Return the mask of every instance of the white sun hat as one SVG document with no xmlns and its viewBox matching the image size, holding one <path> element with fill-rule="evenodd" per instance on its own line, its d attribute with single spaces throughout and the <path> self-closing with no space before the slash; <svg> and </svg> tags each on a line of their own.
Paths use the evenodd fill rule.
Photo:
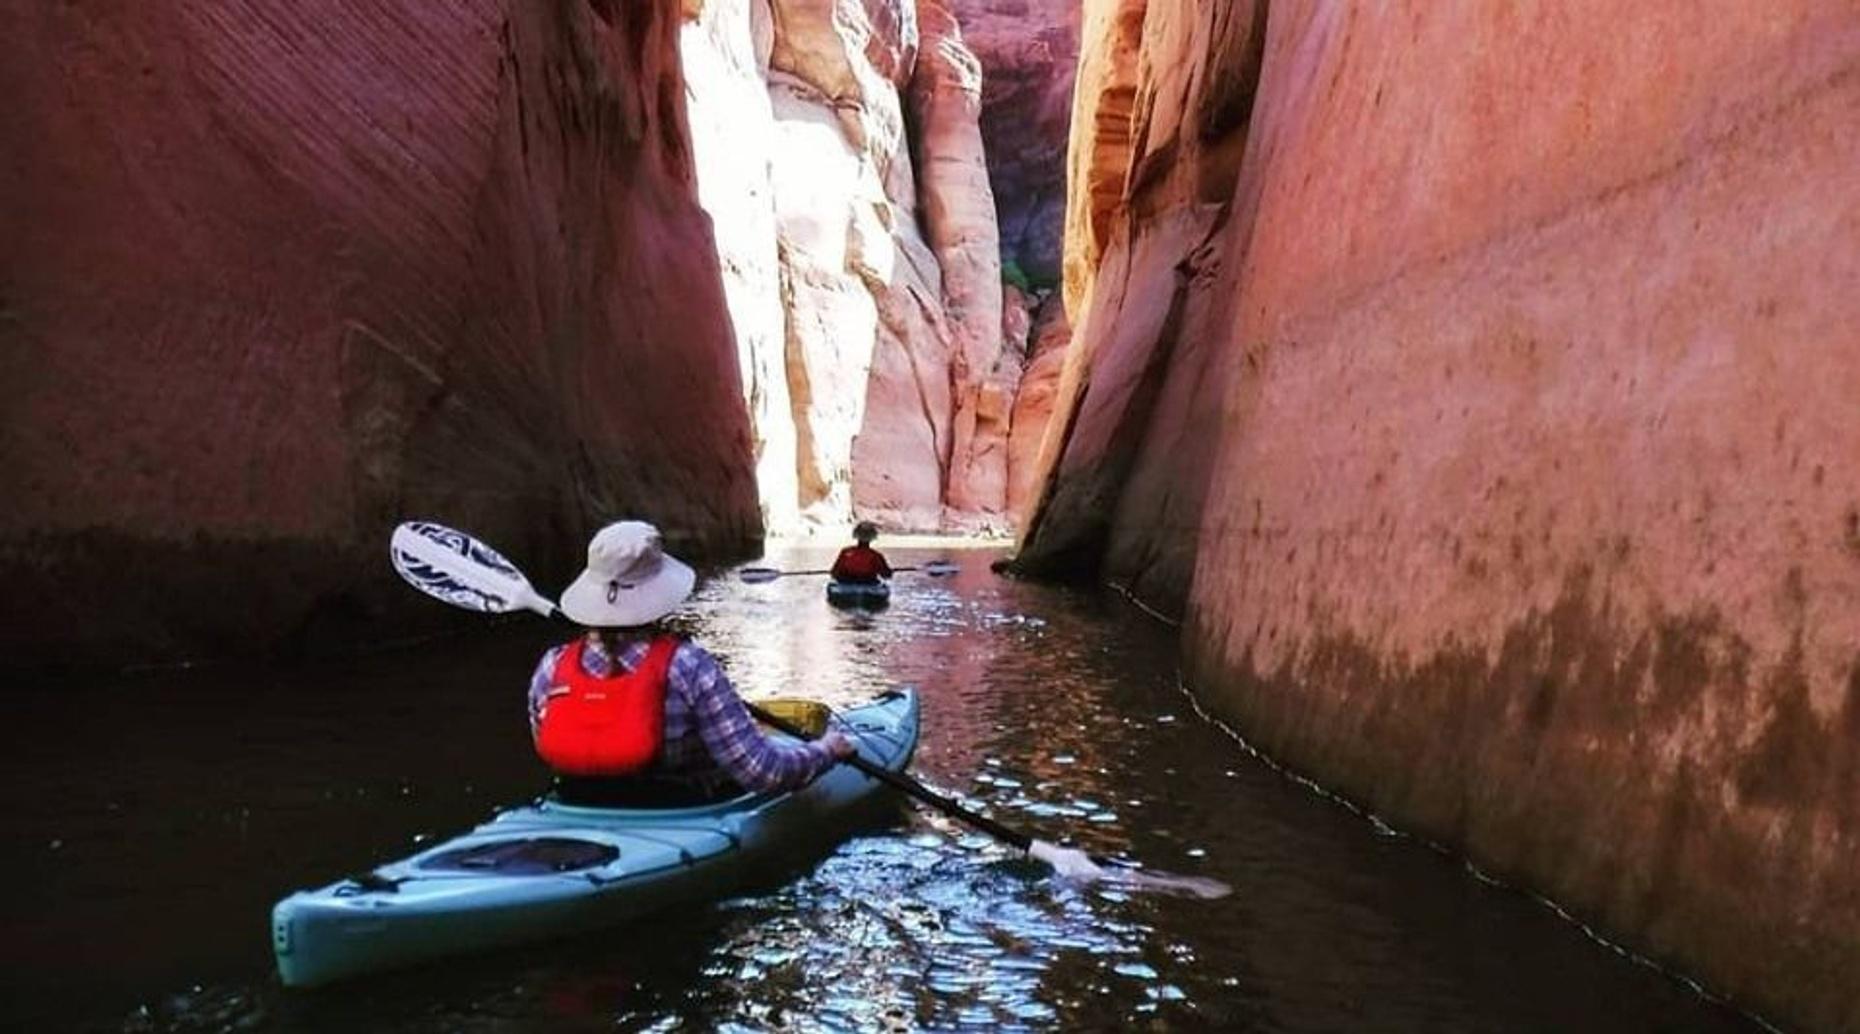
<svg viewBox="0 0 1860 1034">
<path fill-rule="evenodd" d="M 639 521 L 623 521 L 608 525 L 595 535 L 589 544 L 587 567 L 562 595 L 558 609 L 578 624 L 593 627 L 630 627 L 648 624 L 672 612 L 692 594 L 696 576 L 692 568 L 663 552 L 660 532 L 653 525 Z"/>
</svg>

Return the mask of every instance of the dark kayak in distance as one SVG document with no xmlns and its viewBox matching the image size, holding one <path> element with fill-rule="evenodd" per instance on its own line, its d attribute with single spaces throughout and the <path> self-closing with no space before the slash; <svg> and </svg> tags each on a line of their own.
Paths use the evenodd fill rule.
<svg viewBox="0 0 1860 1034">
<path fill-rule="evenodd" d="M 827 600 L 833 606 L 854 609 L 879 609 L 888 606 L 891 593 L 890 585 L 886 582 L 858 583 L 829 580 L 826 587 Z"/>
<path fill-rule="evenodd" d="M 711 805 L 676 808 L 607 808 L 564 804 L 547 798 L 505 811 L 470 832 L 363 875 L 288 896 L 272 909 L 272 942 L 280 977 L 286 986 L 312 986 L 456 955 L 579 933 L 627 922 L 670 905 L 725 896 L 783 857 L 829 846 L 851 831 L 855 819 L 898 796 L 873 777 L 841 763 L 798 791 L 747 795 Z M 893 691 L 840 716 L 864 759 L 894 773 L 906 769 L 918 743 L 920 716 L 916 690 Z"/>
</svg>

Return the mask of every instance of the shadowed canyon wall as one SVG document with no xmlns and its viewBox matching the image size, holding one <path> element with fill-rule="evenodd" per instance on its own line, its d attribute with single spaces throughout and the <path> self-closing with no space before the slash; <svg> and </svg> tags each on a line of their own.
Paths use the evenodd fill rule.
<svg viewBox="0 0 1860 1034">
<path fill-rule="evenodd" d="M 1860 144 L 1860 16 L 1851 4 L 1805 0 L 1696 10 L 1691 4 L 1200 4 L 1089 0 L 1073 131 L 1066 292 L 1077 326 L 1045 448 L 1044 504 L 1022 543 L 1029 567 L 1090 562 L 1161 609 L 1182 611 L 1189 678 L 1205 700 L 1262 749 L 1749 1004 L 1804 1028 L 1860 1030 L 1860 652 Z"/>
<path fill-rule="evenodd" d="M 1082 11 L 1080 0 L 952 0 L 951 6 L 961 22 L 963 37 L 984 67 L 981 126 L 998 213 L 1002 256 L 1035 287 L 1045 289 L 1058 284 L 1062 263 L 1066 201 L 1065 163 Z"/>
<path fill-rule="evenodd" d="M 677 548 L 713 553 L 744 549 L 759 533 L 747 421 L 714 247 L 696 196 L 677 45 L 681 9 L 674 0 L 548 4 L 488 0 L 454 4 L 325 2 L 305 5 L 173 1 L 109 6 L 12 4 L 0 20 L 15 56 L 0 67 L 0 233 L 8 243 L 0 277 L 0 464 L 8 504 L 0 518 L 0 568 L 9 587 L 0 621 L 10 661 L 196 656 L 251 648 L 321 623 L 419 608 L 383 564 L 387 528 L 409 514 L 443 518 L 498 541 L 549 589 L 579 558 L 562 552 L 598 522 L 628 512 L 659 521 Z"/>
</svg>

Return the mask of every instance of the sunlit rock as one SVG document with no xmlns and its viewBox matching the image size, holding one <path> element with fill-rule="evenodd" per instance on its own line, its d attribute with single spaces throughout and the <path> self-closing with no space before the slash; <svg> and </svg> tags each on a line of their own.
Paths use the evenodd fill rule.
<svg viewBox="0 0 1860 1034">
<path fill-rule="evenodd" d="M 858 514 L 899 529 L 1006 525 L 1008 425 L 1024 344 L 1001 337 L 1001 270 L 992 193 L 979 128 L 982 69 L 963 44 L 953 17 L 939 5 L 919 9 L 911 0 L 776 0 L 768 4 L 710 4 L 697 9 L 685 34 L 699 149 L 719 162 L 699 161 L 699 176 L 719 230 L 759 444 L 764 510 L 778 530 L 841 524 Z M 767 319 L 770 280 L 761 261 L 774 248 L 787 412 L 774 389 L 756 392 L 775 366 Z M 765 11 L 766 62 L 757 66 L 751 57 Z M 772 203 L 772 232 L 758 190 L 765 169 Z M 761 77 L 768 114 L 745 89 Z"/>
<path fill-rule="evenodd" d="M 1075 323 L 1082 317 L 1085 287 L 1096 270 L 1116 216 L 1124 211 L 1133 135 L 1131 113 L 1136 90 L 1137 68 L 1147 0 L 1083 0 L 1083 27 L 1069 131 L 1065 241 L 1062 269 L 1066 309 Z"/>
<path fill-rule="evenodd" d="M 936 0 L 930 0 L 921 11 L 922 46 L 910 87 L 924 224 L 942 272 L 944 309 L 951 336 L 950 374 L 954 395 L 953 427 L 944 498 L 957 514 L 1005 521 L 1008 429 L 1013 394 L 1020 377 L 1020 341 L 1008 349 L 1002 333 L 1002 280 L 994 202 L 980 129 L 982 68 L 963 42 L 955 18 Z"/>
<path fill-rule="evenodd" d="M 1051 403 L 1056 432 L 1043 437 L 1031 478 L 1043 486 L 1045 503 L 1025 528 L 1022 562 L 1028 569 L 1093 570 L 1136 589 L 1164 613 L 1180 613 L 1195 559 L 1195 529 L 1220 437 L 1207 431 L 1217 425 L 1232 354 L 1220 346 L 1232 287 L 1222 276 L 1225 237 L 1235 217 L 1228 200 L 1237 174 L 1264 36 L 1263 7 L 1240 5 L 1200 11 L 1178 5 L 1107 3 L 1088 4 L 1073 135 L 1065 301 L 1076 328 Z"/>
<path fill-rule="evenodd" d="M 775 196 L 770 167 L 777 139 L 767 80 L 774 30 L 767 0 L 705 0 L 697 17 L 685 23 L 681 38 L 687 104 L 700 200 L 711 217 L 725 293 L 737 340 L 741 375 L 754 435 L 756 478 L 766 526 L 772 531 L 791 529 L 797 523 L 799 492 L 794 412 L 788 382 L 787 331 L 775 221 Z"/>
</svg>

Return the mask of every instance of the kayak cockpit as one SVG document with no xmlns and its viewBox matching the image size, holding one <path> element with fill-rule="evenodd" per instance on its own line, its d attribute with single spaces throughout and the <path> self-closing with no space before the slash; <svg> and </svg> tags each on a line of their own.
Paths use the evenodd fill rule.
<svg viewBox="0 0 1860 1034">
<path fill-rule="evenodd" d="M 441 850 L 420 859 L 413 867 L 421 872 L 454 872 L 508 876 L 559 874 L 609 865 L 620 857 L 620 849 L 615 844 L 560 836 L 537 836 L 492 841 Z"/>
</svg>

